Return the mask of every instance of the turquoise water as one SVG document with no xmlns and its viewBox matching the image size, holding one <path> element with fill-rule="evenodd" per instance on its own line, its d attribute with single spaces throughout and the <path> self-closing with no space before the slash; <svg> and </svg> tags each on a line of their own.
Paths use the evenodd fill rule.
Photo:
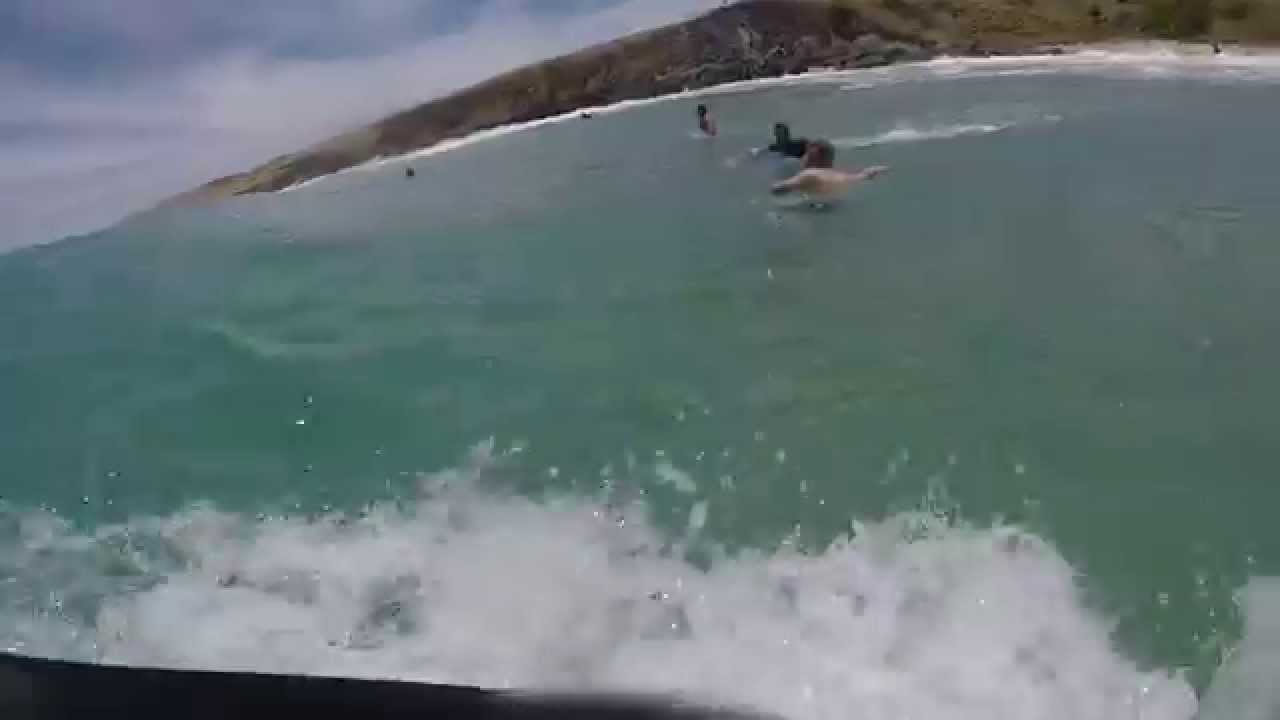
<svg viewBox="0 0 1280 720">
<path fill-rule="evenodd" d="M 357 169 L 283 194 L 151 213 L 104 232 L 0 258 L 0 644 L 27 652 L 125 662 L 387 675 L 491 684 L 636 687 L 747 701 L 798 719 L 856 705 L 883 717 L 1188 717 L 1222 663 L 1242 646 L 1246 585 L 1256 613 L 1277 610 L 1266 578 L 1280 573 L 1280 536 L 1273 531 L 1280 325 L 1279 183 L 1274 132 L 1280 77 L 1263 63 L 1226 68 L 1155 60 L 1121 65 L 937 64 L 671 100 L 513 133 L 427 157 Z M 782 208 L 765 191 L 786 164 L 749 156 L 777 119 L 842 147 L 838 165 L 890 164 L 892 170 L 825 213 Z M 694 102 L 710 102 L 722 130 L 711 142 L 688 133 Z M 827 548 L 854 520 L 853 544 Z"/>
</svg>

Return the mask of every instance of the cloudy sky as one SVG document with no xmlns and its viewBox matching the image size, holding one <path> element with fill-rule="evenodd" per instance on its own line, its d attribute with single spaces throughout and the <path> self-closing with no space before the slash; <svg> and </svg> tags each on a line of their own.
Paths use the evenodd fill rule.
<svg viewBox="0 0 1280 720">
<path fill-rule="evenodd" d="M 0 251 L 93 230 L 211 178 L 234 172 L 518 65 L 637 30 L 680 19 L 718 4 L 718 0 L 0 0 Z"/>
</svg>

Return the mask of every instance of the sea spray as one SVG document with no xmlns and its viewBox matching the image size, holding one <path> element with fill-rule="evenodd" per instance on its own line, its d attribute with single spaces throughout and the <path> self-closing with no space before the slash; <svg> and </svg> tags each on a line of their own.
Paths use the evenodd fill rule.
<svg viewBox="0 0 1280 720">
<path fill-rule="evenodd" d="M 250 517 L 201 507 L 165 518 L 142 519 L 85 536 L 41 513 L 6 514 L 5 570 L 29 591 L 2 590 L 4 646 L 32 654 L 77 655 L 114 663 L 395 678 L 504 687 L 676 692 L 699 700 L 743 704 L 798 720 L 834 718 L 1192 718 L 1195 696 L 1179 675 L 1141 670 L 1112 646 L 1108 622 L 1083 604 L 1073 570 L 1048 542 L 1011 527 L 978 528 L 921 512 L 858 524 L 855 532 L 820 551 L 709 552 L 710 564 L 695 564 L 647 521 L 645 507 L 567 495 L 542 502 L 485 488 L 479 468 L 462 468 L 431 477 L 420 501 L 368 507 L 364 512 L 310 517 Z M 691 509 L 689 543 L 713 510 L 700 503 Z"/>
</svg>

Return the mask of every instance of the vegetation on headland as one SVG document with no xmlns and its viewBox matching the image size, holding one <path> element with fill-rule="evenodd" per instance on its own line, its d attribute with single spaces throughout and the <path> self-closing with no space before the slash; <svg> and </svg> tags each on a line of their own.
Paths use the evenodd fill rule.
<svg viewBox="0 0 1280 720">
<path fill-rule="evenodd" d="M 301 152 L 279 157 L 250 171 L 216 180 L 175 199 L 188 200 L 275 191 L 379 157 L 403 154 L 484 129 L 568 113 L 578 109 L 743 80 L 796 73 L 820 67 L 858 68 L 939 56 L 1031 52 L 1049 45 L 1141 38 L 1260 43 L 1280 42 L 1280 0 L 746 0 L 725 6 L 688 21 L 637 34 L 499 75 L 482 83 L 404 111 Z"/>
</svg>

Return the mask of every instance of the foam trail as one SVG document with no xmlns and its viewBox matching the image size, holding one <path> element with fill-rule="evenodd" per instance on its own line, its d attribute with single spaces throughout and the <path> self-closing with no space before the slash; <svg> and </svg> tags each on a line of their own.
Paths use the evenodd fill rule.
<svg viewBox="0 0 1280 720">
<path fill-rule="evenodd" d="M 1280 717 L 1280 686 L 1276 683 L 1280 675 L 1280 578 L 1252 578 L 1241 594 L 1241 601 L 1245 614 L 1244 638 L 1237 652 L 1217 674 L 1204 700 L 1199 718 L 1203 720 L 1275 720 Z"/>
<path fill-rule="evenodd" d="M 961 137 L 994 134 L 1010 128 L 1012 124 L 996 123 L 983 123 L 981 124 L 970 124 L 948 125 L 922 129 L 909 126 L 901 126 L 888 131 L 874 135 L 848 138 L 837 138 L 831 142 L 835 147 L 846 149 L 862 148 L 880 145 L 950 139 Z"/>
<path fill-rule="evenodd" d="M 461 470 L 412 508 L 376 507 L 358 516 L 253 519 L 203 508 L 82 536 L 37 514 L 22 517 L 18 533 L 0 539 L 0 563 L 21 582 L 0 589 L 0 645 L 38 654 L 77 654 L 117 663 L 413 679 L 504 687 L 680 693 L 692 700 L 748 707 L 794 720 L 891 719 L 1191 720 L 1197 707 L 1193 691 L 1178 675 L 1143 671 L 1111 647 L 1108 622 L 1084 606 L 1072 568 L 1046 541 L 1012 529 L 951 526 L 931 515 L 909 514 L 859 526 L 855 535 L 819 552 L 711 553 L 710 567 L 695 566 L 635 508 L 626 511 L 572 496 L 545 503 L 476 489 Z M 690 497 L 690 536 L 706 525 L 712 506 Z M 33 613 L 32 603 L 56 601 Z"/>
<path fill-rule="evenodd" d="M 283 194 L 302 189 L 309 186 L 313 185 L 329 176 L 327 175 L 323 175 L 305 180 L 283 188 L 276 192 Z"/>
</svg>

